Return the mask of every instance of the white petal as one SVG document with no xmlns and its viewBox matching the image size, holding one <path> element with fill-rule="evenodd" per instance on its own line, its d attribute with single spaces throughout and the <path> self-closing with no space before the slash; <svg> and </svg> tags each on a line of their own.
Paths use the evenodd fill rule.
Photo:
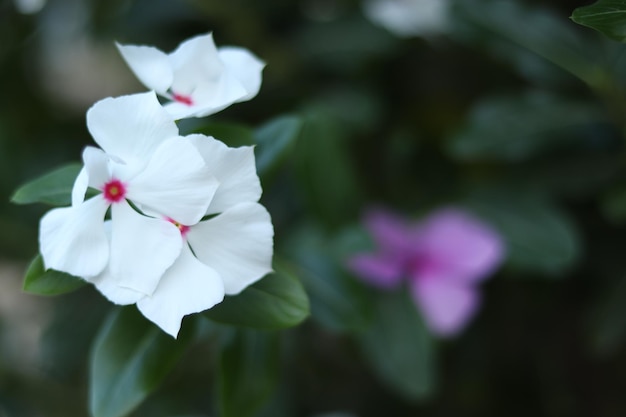
<svg viewBox="0 0 626 417">
<path fill-rule="evenodd" d="M 89 146 L 83 150 L 83 157 L 84 165 L 76 179 L 73 186 L 71 198 L 72 204 L 74 206 L 81 204 L 84 200 L 87 189 L 91 186 L 97 189 L 102 189 L 103 185 L 110 179 L 109 158 L 101 149 Z"/>
<path fill-rule="evenodd" d="M 144 206 L 151 211 L 155 211 L 185 225 L 192 225 L 198 222 L 205 214 L 212 198 L 219 185 L 218 181 L 210 174 L 203 160 L 195 146 L 189 141 L 182 138 L 176 138 L 165 142 L 156 150 L 145 169 L 129 183 L 127 193 L 129 199 Z"/>
<path fill-rule="evenodd" d="M 227 107 L 235 102 L 242 100 L 248 93 L 242 83 L 232 74 L 225 70 L 218 79 L 204 80 L 198 83 L 192 97 L 196 109 L 194 113 L 196 117 L 203 117 L 217 112 Z"/>
<path fill-rule="evenodd" d="M 131 208 L 126 201 L 112 205 L 110 273 L 114 282 L 119 286 L 148 295 L 152 294 L 164 272 L 172 265 L 180 253 L 183 241 L 179 229 L 170 222 L 141 215 Z"/>
<path fill-rule="evenodd" d="M 171 102 L 163 103 L 163 108 L 168 112 L 173 119 L 178 120 L 193 117 L 204 117 L 204 115 L 200 115 L 204 109 L 204 107 L 192 105 L 188 105 L 173 101 Z"/>
<path fill-rule="evenodd" d="M 224 71 L 218 79 L 204 80 L 200 80 L 193 86 L 193 92 L 189 95 L 194 104 L 190 105 L 175 102 L 171 102 L 164 105 L 164 109 L 176 120 L 189 117 L 204 117 L 215 113 L 227 107 L 247 95 L 247 91 L 235 76 Z"/>
<path fill-rule="evenodd" d="M 211 34 L 207 34 L 189 39 L 181 44 L 169 57 L 174 68 L 174 80 L 172 86 L 172 93 L 188 96 L 193 101 L 191 105 L 176 102 L 168 103 L 163 107 L 176 119 L 191 117 L 204 117 L 223 109 L 248 94 L 247 90 L 240 80 L 226 68 L 219 55 Z"/>
<path fill-rule="evenodd" d="M 131 165 L 143 165 L 158 146 L 167 139 L 178 136 L 178 129 L 173 119 L 160 105 L 154 92 L 103 99 L 92 106 L 87 113 L 87 122 L 88 128 L 94 139 L 107 154 Z"/>
<path fill-rule="evenodd" d="M 138 301 L 137 305 L 142 314 L 175 338 L 180 330 L 182 318 L 186 315 L 207 310 L 223 300 L 224 290 L 222 281 L 216 271 L 197 260 L 190 251 L 189 247 L 185 245 L 178 259 L 162 278 L 156 290 L 153 294 Z"/>
<path fill-rule="evenodd" d="M 94 277 L 89 277 L 85 279 L 94 285 L 98 291 L 110 301 L 119 305 L 128 305 L 133 304 L 145 296 L 144 293 L 126 288 L 121 286 L 119 281 L 111 272 L 110 263 L 108 263 L 106 268 L 98 275 Z M 105 232 L 110 245 L 111 239 L 112 222 L 109 220 L 104 223 Z"/>
<path fill-rule="evenodd" d="M 186 136 L 197 148 L 202 156 L 211 174 L 218 180 L 220 184 L 209 207 L 207 214 L 220 213 L 237 204 L 245 202 L 257 202 L 261 196 L 262 192 L 260 181 L 257 175 L 256 170 L 254 151 L 253 147 L 230 148 L 220 141 L 200 134 Z"/>
<path fill-rule="evenodd" d="M 109 166 L 109 156 L 100 149 L 89 146 L 83 152 L 83 160 L 87 171 L 88 185 L 97 189 L 102 189 L 106 183 L 110 180 L 111 176 Z"/>
<path fill-rule="evenodd" d="M 39 236 L 40 248 L 46 270 L 50 268 L 81 277 L 95 276 L 103 270 L 109 258 L 109 244 L 103 227 L 104 217 L 109 205 L 102 196 L 96 196 L 79 205 L 51 210 L 41 219 Z"/>
<path fill-rule="evenodd" d="M 271 271 L 271 267 L 273 251 L 273 228 L 269 214 L 263 206 L 257 203 L 242 203 L 230 209 L 215 217 L 191 227 L 187 236 L 189 243 L 199 260 L 217 271 L 224 281 L 225 292 L 230 295 L 236 294 Z"/>
<path fill-rule="evenodd" d="M 76 206 L 82 204 L 84 201 L 85 195 L 88 188 L 89 182 L 89 176 L 87 170 L 84 165 L 76 178 L 72 189 L 71 200 L 72 206 Z"/>
<path fill-rule="evenodd" d="M 177 49 L 169 55 L 170 62 L 174 69 L 174 79 L 172 85 L 172 92 L 182 94 L 190 94 L 200 82 L 213 82 L 219 78 L 223 72 L 224 68 L 219 56 L 211 34 L 207 34 L 191 38 L 181 43 Z"/>
<path fill-rule="evenodd" d="M 171 86 L 173 81 L 173 70 L 168 55 L 154 47 L 134 45 L 123 45 L 116 43 L 117 48 L 126 62 L 137 77 L 148 89 L 153 90 L 161 94 L 165 94 Z"/>
<path fill-rule="evenodd" d="M 145 296 L 144 293 L 120 286 L 118 280 L 112 275 L 108 265 L 102 273 L 95 277 L 88 278 L 87 281 L 91 282 L 101 294 L 114 304 L 123 305 L 128 305 L 133 304 Z"/>
<path fill-rule="evenodd" d="M 244 48 L 232 47 L 221 47 L 219 50 L 219 55 L 226 68 L 227 71 L 234 75 L 247 91 L 246 95 L 237 100 L 239 102 L 248 100 L 257 95 L 260 89 L 262 81 L 262 71 L 265 66 L 264 62 L 260 60 L 254 55 Z"/>
</svg>

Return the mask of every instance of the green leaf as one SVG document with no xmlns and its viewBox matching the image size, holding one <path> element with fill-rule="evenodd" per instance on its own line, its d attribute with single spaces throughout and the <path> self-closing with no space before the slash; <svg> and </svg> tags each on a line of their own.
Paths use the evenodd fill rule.
<svg viewBox="0 0 626 417">
<path fill-rule="evenodd" d="M 339 259 L 334 259 L 333 255 L 342 253 L 331 240 L 324 237 L 320 231 L 313 227 L 306 227 L 294 234 L 285 249 L 294 262 L 294 266 L 302 280 L 310 299 L 312 318 L 326 328 L 334 331 L 341 332 L 360 330 L 366 327 L 371 316 L 371 312 L 365 299 L 364 290 L 342 270 Z"/>
<path fill-rule="evenodd" d="M 211 122 L 213 123 L 206 124 L 198 128 L 193 129 L 194 133 L 200 133 L 209 136 L 211 136 L 223 142 L 231 147 L 247 146 L 254 145 L 254 132 L 248 127 L 234 123 L 218 122 Z"/>
<path fill-rule="evenodd" d="M 521 270 L 558 276 L 574 265 L 580 254 L 580 238 L 575 227 L 566 214 L 553 205 L 550 201 L 532 194 L 495 189 L 497 190 L 482 190 L 474 194 L 468 204 L 469 208 L 486 221 L 493 225 L 502 235 L 507 246 L 506 263 L 512 267 Z"/>
<path fill-rule="evenodd" d="M 36 179 L 25 184 L 16 190 L 10 200 L 15 204 L 44 203 L 61 206 L 71 204 L 71 193 L 74 182 L 82 167 L 80 163 L 73 163 L 57 169 Z"/>
<path fill-rule="evenodd" d="M 51 310 L 47 312 L 47 320 L 38 340 L 38 349 L 39 365 L 46 374 L 52 376 L 56 379 L 68 381 L 79 374 L 83 375 L 85 365 L 89 359 L 90 348 L 100 327 L 111 308 L 111 303 L 97 291 L 85 291 L 69 294 L 63 298 L 62 302 L 56 302 Z"/>
<path fill-rule="evenodd" d="M 218 377 L 219 407 L 221 417 L 246 417 L 253 416 L 267 401 L 275 389 L 279 374 L 279 339 L 277 334 L 250 330 L 238 330 L 228 346 L 223 349 L 219 364 Z"/>
<path fill-rule="evenodd" d="M 359 336 L 360 345 L 367 359 L 382 381 L 397 392 L 410 400 L 420 400 L 426 398 L 434 393 L 436 381 L 436 359 L 433 341 L 424 323 L 407 293 L 402 291 L 390 294 L 381 294 L 375 309 L 375 318 L 370 328 Z"/>
<path fill-rule="evenodd" d="M 282 268 L 278 268 L 277 272 L 268 275 L 256 283 L 244 290 L 241 294 L 233 296 L 227 296 L 223 302 L 204 313 L 209 318 L 217 322 L 239 326 L 261 329 L 277 329 L 295 326 L 308 317 L 309 313 L 309 301 L 302 285 L 298 279 Z"/>
<path fill-rule="evenodd" d="M 464 128 L 449 141 L 448 150 L 454 156 L 465 160 L 484 159 L 513 160 L 517 161 L 550 149 L 565 145 L 569 147 L 584 140 L 584 128 L 594 123 L 606 121 L 606 117 L 598 107 L 592 104 L 566 100 L 543 93 L 535 92 L 519 97 L 490 98 L 479 103 L 474 107 Z"/>
<path fill-rule="evenodd" d="M 281 116 L 266 123 L 254 131 L 254 139 L 257 144 L 255 150 L 257 171 L 259 176 L 263 176 L 272 170 L 283 161 L 293 148 L 295 143 L 300 136 L 304 122 L 299 118 L 295 116 Z"/>
<path fill-rule="evenodd" d="M 307 205 L 320 220 L 330 227 L 336 227 L 352 220 L 357 216 L 362 204 L 362 189 L 347 146 L 347 136 L 341 126 L 332 116 L 323 110 L 313 109 L 307 116 L 301 139 L 298 143 L 298 148 L 294 155 L 297 178 Z"/>
<path fill-rule="evenodd" d="M 579 36 L 573 25 L 568 25 L 567 20 L 545 8 L 533 7 L 518 1 L 508 0 L 462 0 L 454 3 L 454 11 L 461 28 L 465 25 L 465 30 L 458 34 L 460 40 L 471 40 L 481 46 L 485 45 L 500 55 L 519 55 L 519 48 L 527 50 L 563 69 L 593 87 L 605 88 L 607 74 L 603 67 L 604 59 L 602 48 L 597 42 L 592 42 Z M 519 64 L 519 57 L 511 57 Z M 529 69 L 520 67 L 515 69 Z"/>
<path fill-rule="evenodd" d="M 45 270 L 41 255 L 37 255 L 30 264 L 26 272 L 23 284 L 23 290 L 30 293 L 47 296 L 58 295 L 70 292 L 82 287 L 87 283 L 84 280 L 66 273 L 50 269 Z"/>
<path fill-rule="evenodd" d="M 596 30 L 610 38 L 622 42 L 626 42 L 626 0 L 600 0 L 593 4 L 575 9 L 571 17 L 573 21 L 579 24 Z"/>
<path fill-rule="evenodd" d="M 138 313 L 133 306 L 114 310 L 100 330 L 93 349 L 90 364 L 90 410 L 93 417 L 121 417 L 127 415 L 145 399 L 160 384 L 182 355 L 192 338 L 179 336 L 178 341 L 172 338 Z"/>
</svg>

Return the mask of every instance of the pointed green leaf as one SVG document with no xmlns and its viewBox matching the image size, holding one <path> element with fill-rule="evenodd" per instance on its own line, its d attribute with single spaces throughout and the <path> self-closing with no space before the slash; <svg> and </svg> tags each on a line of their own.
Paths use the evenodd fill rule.
<svg viewBox="0 0 626 417">
<path fill-rule="evenodd" d="M 151 392 L 155 390 L 180 358 L 191 339 L 182 335 L 176 341 L 152 323 L 139 314 L 134 306 L 114 310 L 102 327 L 96 339 L 90 362 L 90 410 L 93 417 L 121 417 L 127 415 L 145 399 Z"/>
<path fill-rule="evenodd" d="M 16 190 L 10 200 L 15 204 L 44 203 L 61 206 L 71 204 L 71 193 L 74 182 L 82 167 L 80 163 L 73 163 L 57 169 L 36 179 L 25 184 Z"/>
<path fill-rule="evenodd" d="M 295 326 L 304 320 L 309 314 L 309 303 L 307 295 L 298 279 L 285 270 L 280 269 L 276 272 L 268 275 L 239 294 L 234 296 L 227 296 L 223 302 L 204 313 L 209 318 L 217 322 L 239 326 L 263 329 L 277 329 Z"/>
<path fill-rule="evenodd" d="M 593 4 L 575 9 L 571 17 L 574 22 L 596 30 L 610 38 L 622 42 L 626 42 L 626 0 L 600 0 Z"/>
<path fill-rule="evenodd" d="M 255 148 L 257 169 L 259 176 L 266 174 L 283 161 L 299 137 L 303 126 L 303 121 L 299 118 L 295 116 L 281 116 L 266 123 L 257 129 L 254 133 L 254 137 L 257 147 Z"/>
<path fill-rule="evenodd" d="M 30 293 L 49 296 L 67 293 L 75 290 L 87 284 L 83 279 L 70 275 L 66 273 L 50 269 L 44 270 L 43 260 L 41 255 L 37 255 L 30 264 L 26 272 L 23 284 L 23 290 Z"/>
<path fill-rule="evenodd" d="M 580 37 L 574 26 L 546 7 L 534 6 L 513 0 L 462 0 L 454 3 L 454 10 L 461 23 L 456 29 L 462 29 L 458 39 L 465 41 L 471 40 L 483 46 L 488 46 L 494 53 L 514 59 L 518 70 L 527 70 L 519 59 L 519 48 L 524 49 L 545 59 L 594 87 L 604 87 L 606 74 L 602 66 L 605 58 L 598 42 Z"/>
<path fill-rule="evenodd" d="M 412 301 L 404 291 L 391 294 L 382 294 L 376 306 L 375 317 L 371 327 L 365 332 L 359 335 L 359 341 L 362 349 L 373 369 L 388 386 L 407 398 L 411 400 L 420 400 L 432 395 L 435 389 L 436 377 L 436 362 L 435 351 L 432 339 Z"/>
<path fill-rule="evenodd" d="M 277 334 L 257 331 L 240 329 L 235 334 L 229 345 L 225 347 L 220 358 L 218 374 L 218 384 L 220 417 L 251 417 L 262 407 L 272 394 L 278 381 L 279 369 L 279 339 Z"/>
</svg>

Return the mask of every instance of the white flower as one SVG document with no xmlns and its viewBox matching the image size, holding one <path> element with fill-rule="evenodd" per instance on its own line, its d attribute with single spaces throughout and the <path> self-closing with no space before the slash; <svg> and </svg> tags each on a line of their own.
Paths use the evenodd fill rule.
<svg viewBox="0 0 626 417">
<path fill-rule="evenodd" d="M 124 286 L 148 294 L 152 294 L 165 270 L 179 257 L 182 245 L 178 228 L 154 218 L 141 215 L 130 205 L 129 201 L 143 210 L 154 210 L 165 216 L 194 224 L 204 217 L 219 182 L 212 176 L 201 155 L 191 141 L 180 139 L 175 122 L 159 104 L 153 92 L 129 96 L 105 99 L 95 104 L 87 113 L 87 126 L 94 139 L 106 152 L 93 147 L 86 148 L 83 154 L 84 166 L 75 183 L 70 207 L 53 209 L 42 218 L 40 228 L 40 248 L 45 266 L 88 279 L 99 275 L 106 269 L 116 276 L 125 277 Z M 89 186 L 102 192 L 84 202 L 85 192 Z M 109 208 L 111 212 L 110 233 L 106 229 L 104 219 Z"/>
<path fill-rule="evenodd" d="M 373 22 L 385 28 L 399 37 L 426 36 L 442 33 L 447 30 L 449 15 L 448 17 L 449 0 L 365 0 L 364 9 L 366 15 Z"/>
<path fill-rule="evenodd" d="M 184 138 L 195 145 L 204 158 L 211 173 L 220 183 L 207 210 L 207 214 L 219 214 L 204 221 L 189 223 L 180 222 L 175 218 L 161 216 L 160 222 L 151 226 L 156 229 L 165 225 L 175 225 L 179 231 L 179 240 L 183 242 L 181 254 L 161 278 L 154 292 L 150 294 L 128 287 L 125 277 L 116 276 L 107 271 L 90 280 L 110 300 L 118 304 L 135 304 L 144 315 L 172 336 L 176 337 L 180 329 L 182 318 L 186 315 L 203 311 L 222 301 L 223 294 L 234 295 L 272 271 L 273 239 L 273 228 L 270 216 L 266 209 L 257 202 L 261 194 L 260 182 L 256 174 L 253 147 L 230 148 L 213 138 L 200 135 L 191 135 Z"/>
<path fill-rule="evenodd" d="M 120 52 L 133 72 L 145 86 L 172 101 L 164 106 L 175 119 L 190 117 L 203 117 L 219 111 L 234 103 L 248 100 L 257 95 L 261 85 L 261 73 L 265 64 L 247 50 L 235 47 L 216 48 L 211 33 L 186 40 L 171 54 L 167 54 L 153 47 L 132 45 L 117 45 Z"/>
<path fill-rule="evenodd" d="M 23 14 L 33 14 L 38 13 L 45 5 L 47 0 L 14 0 L 15 5 L 18 11 Z"/>
</svg>

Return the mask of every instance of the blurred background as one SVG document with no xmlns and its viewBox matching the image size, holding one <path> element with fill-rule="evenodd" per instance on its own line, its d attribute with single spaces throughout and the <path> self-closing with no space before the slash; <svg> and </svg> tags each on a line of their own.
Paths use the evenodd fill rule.
<svg viewBox="0 0 626 417">
<path fill-rule="evenodd" d="M 37 222 L 48 207 L 10 205 L 11 194 L 21 184 L 66 162 L 78 162 L 83 147 L 93 143 L 85 126 L 85 111 L 100 98 L 144 91 L 117 52 L 113 42 L 153 45 L 168 53 L 187 37 L 212 31 L 217 45 L 245 46 L 267 63 L 260 95 L 248 102 L 235 105 L 206 120 L 181 123 L 181 130 L 207 132 L 235 146 L 239 126 L 255 127 L 284 114 L 302 119 L 302 133 L 284 158 L 263 181 L 264 198 L 276 228 L 276 254 L 294 265 L 311 299 L 312 316 L 302 326 L 282 332 L 278 375 L 259 404 L 250 415 L 281 417 L 470 416 L 569 416 L 620 417 L 626 415 L 626 257 L 626 180 L 624 144 L 626 100 L 626 58 L 624 46 L 568 19 L 574 9 L 591 3 L 583 0 L 452 0 L 426 20 L 386 11 L 380 1 L 334 0 L 0 0 L 0 323 L 0 416 L 87 416 L 87 367 L 90 345 L 110 305 L 91 288 L 49 299 L 22 293 L 21 280 L 28 261 L 37 253 Z M 413 333 L 401 311 L 379 316 L 379 306 L 393 296 L 366 286 L 344 268 L 345 257 L 368 244 L 360 221 L 364 209 L 379 204 L 417 220 L 434 209 L 451 204 L 464 207 L 497 229 L 507 243 L 507 259 L 499 271 L 482 285 L 483 307 L 461 335 L 446 341 Z M 195 344 L 166 380 L 131 416 L 215 416 L 215 348 L 210 340 Z M 419 346 L 421 337 L 428 337 L 428 349 Z"/>
</svg>

